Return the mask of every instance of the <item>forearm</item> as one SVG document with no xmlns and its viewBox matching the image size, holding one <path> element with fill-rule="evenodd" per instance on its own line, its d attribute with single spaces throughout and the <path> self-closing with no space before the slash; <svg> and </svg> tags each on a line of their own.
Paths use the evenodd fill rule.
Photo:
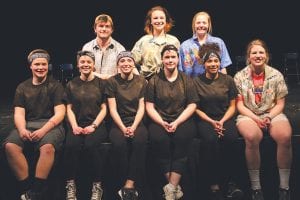
<svg viewBox="0 0 300 200">
<path fill-rule="evenodd" d="M 123 131 L 126 127 L 123 122 L 120 116 L 116 110 L 110 110 L 110 113 L 113 120 L 116 125 Z"/>
<path fill-rule="evenodd" d="M 25 117 L 18 115 L 15 114 L 14 117 L 14 123 L 19 133 L 21 130 L 27 129 L 26 128 L 26 122 Z"/>
<path fill-rule="evenodd" d="M 148 103 L 147 101 L 146 105 L 146 109 L 147 113 L 152 120 L 158 124 L 162 125 L 164 121 L 160 115 L 154 107 L 153 103 Z"/>
<path fill-rule="evenodd" d="M 70 109 L 68 105 L 67 110 L 67 114 L 68 120 L 72 128 L 74 128 L 78 126 L 78 125 L 75 114 L 74 113 L 71 109 L 71 107 Z"/>
<path fill-rule="evenodd" d="M 249 117 L 254 120 L 255 120 L 259 119 L 259 117 L 249 109 L 243 105 L 243 102 L 238 102 L 237 105 L 238 112 L 242 115 L 248 116 Z"/>
<path fill-rule="evenodd" d="M 138 127 L 138 126 L 142 120 L 145 112 L 145 109 L 143 108 L 139 108 L 135 117 L 134 121 L 132 125 L 134 127 Z"/>
<path fill-rule="evenodd" d="M 99 126 L 103 121 L 107 113 L 107 107 L 105 103 L 104 102 L 101 106 L 101 109 L 99 113 L 95 119 L 92 124 L 96 124 L 94 125 Z"/>
<path fill-rule="evenodd" d="M 233 117 L 235 113 L 235 109 L 234 108 L 230 108 L 230 106 L 222 118 L 221 121 L 225 122 L 226 121 L 232 118 Z"/>
<path fill-rule="evenodd" d="M 196 104 L 194 103 L 190 103 L 192 104 L 188 104 L 188 105 L 185 109 L 179 116 L 175 121 L 179 124 L 178 125 L 184 122 L 189 118 L 190 118 L 195 111 L 196 109 Z"/>
<path fill-rule="evenodd" d="M 57 105 L 59 106 L 55 106 L 54 110 L 54 114 L 48 121 L 41 129 L 42 129 L 47 133 L 52 129 L 62 122 L 64 118 L 66 110 L 65 107 L 65 105 Z"/>
<path fill-rule="evenodd" d="M 231 100 L 230 103 L 230 104 L 227 110 L 224 115 L 220 121 L 224 122 L 233 117 L 236 111 L 236 105 L 235 100 Z"/>
<path fill-rule="evenodd" d="M 281 100 L 277 100 L 277 102 L 275 106 L 271 109 L 269 113 L 269 117 L 273 118 L 277 116 L 279 114 L 283 112 L 285 104 L 285 100 L 283 99 L 279 99 Z"/>
<path fill-rule="evenodd" d="M 196 113 L 198 117 L 202 120 L 207 121 L 205 122 L 211 123 L 215 120 L 211 118 L 205 113 L 199 109 L 196 109 Z"/>
</svg>

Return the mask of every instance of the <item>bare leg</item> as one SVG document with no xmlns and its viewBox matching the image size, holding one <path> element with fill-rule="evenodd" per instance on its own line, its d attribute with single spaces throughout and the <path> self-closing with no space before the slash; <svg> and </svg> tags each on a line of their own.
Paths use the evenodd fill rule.
<svg viewBox="0 0 300 200">
<path fill-rule="evenodd" d="M 246 162 L 249 174 L 249 176 L 251 184 L 251 188 L 254 190 L 261 189 L 260 178 L 259 172 L 260 168 L 261 161 L 260 156 L 259 145 L 263 137 L 263 134 L 261 130 L 254 121 L 249 119 L 250 120 L 245 120 L 240 122 L 237 127 L 240 133 L 243 137 L 245 141 L 246 146 L 245 148 L 245 152 Z"/>
<path fill-rule="evenodd" d="M 291 166 L 292 158 L 292 154 L 291 135 L 291 131 L 292 133 L 291 127 L 288 121 L 277 121 L 273 123 L 272 124 L 270 128 L 270 134 L 277 144 L 277 163 L 279 168 L 284 169 L 289 169 Z"/>
<path fill-rule="evenodd" d="M 8 143 L 5 145 L 5 149 L 8 162 L 18 181 L 24 180 L 29 176 L 28 171 L 28 164 L 26 159 L 24 155 L 21 147 L 15 144 L 11 143 Z"/>
<path fill-rule="evenodd" d="M 263 134 L 261 130 L 256 124 L 254 121 L 250 120 L 246 120 L 240 122 L 237 127 L 241 135 L 242 135 L 245 140 L 246 145 L 245 152 L 246 160 L 248 169 L 259 169 L 260 167 L 260 156 L 259 145 L 263 137 Z"/>
<path fill-rule="evenodd" d="M 40 155 L 37 163 L 35 177 L 43 179 L 47 179 L 54 162 L 55 152 L 55 150 L 52 144 L 46 144 L 40 147 Z"/>
<path fill-rule="evenodd" d="M 289 183 L 290 171 L 292 160 L 292 153 L 291 136 L 292 132 L 291 127 L 288 121 L 282 120 L 284 121 L 276 121 L 271 124 L 270 130 L 270 134 L 277 144 L 277 164 L 279 169 L 280 187 L 281 188 L 285 189 L 289 189 Z"/>
</svg>

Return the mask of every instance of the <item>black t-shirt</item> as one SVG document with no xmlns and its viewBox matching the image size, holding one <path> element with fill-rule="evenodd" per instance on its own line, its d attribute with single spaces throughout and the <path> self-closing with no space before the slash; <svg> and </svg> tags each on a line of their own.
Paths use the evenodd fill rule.
<svg viewBox="0 0 300 200">
<path fill-rule="evenodd" d="M 106 93 L 108 98 L 115 98 L 117 106 L 117 111 L 119 114 L 123 122 L 126 126 L 131 126 L 134 121 L 139 104 L 139 100 L 144 97 L 145 90 L 147 82 L 146 81 L 143 76 L 135 75 L 134 74 L 133 79 L 129 80 L 124 80 L 119 73 L 116 75 L 108 79 L 106 87 L 105 92 Z"/>
<path fill-rule="evenodd" d="M 148 83 L 145 97 L 145 101 L 154 103 L 156 109 L 164 121 L 168 121 L 169 122 L 173 121 L 178 118 L 178 117 L 190 103 L 197 103 L 199 99 L 195 91 L 194 85 L 192 79 L 187 76 L 182 72 L 179 72 L 177 77 L 175 81 L 169 82 L 166 78 L 162 70 L 160 73 L 153 76 Z"/>
<path fill-rule="evenodd" d="M 81 77 L 75 77 L 72 81 L 68 82 L 66 89 L 67 101 L 68 104 L 72 104 L 72 109 L 76 117 L 77 122 L 79 126 L 86 126 L 92 123 L 95 119 L 99 113 L 101 108 L 101 103 L 105 102 L 104 89 L 104 81 L 97 77 L 90 81 L 84 81 L 79 78 Z"/>
<path fill-rule="evenodd" d="M 64 104 L 64 89 L 62 85 L 56 80 L 48 76 L 44 83 L 37 85 L 32 85 L 32 78 L 28 79 L 23 82 L 19 84 L 16 90 L 14 100 L 14 107 L 21 107 L 25 109 L 25 119 L 28 121 L 40 119 L 47 119 L 51 118 L 54 114 L 54 107 L 61 104 Z"/>
<path fill-rule="evenodd" d="M 218 118 L 223 116 L 227 110 L 230 104 L 230 101 L 236 98 L 237 94 L 237 90 L 234 82 L 231 76 L 225 74 L 219 73 L 219 77 L 217 79 L 213 80 L 206 78 L 205 74 L 194 78 L 195 87 L 200 100 L 198 104 L 198 108 L 202 111 L 206 113 L 210 117 L 214 117 Z"/>
</svg>

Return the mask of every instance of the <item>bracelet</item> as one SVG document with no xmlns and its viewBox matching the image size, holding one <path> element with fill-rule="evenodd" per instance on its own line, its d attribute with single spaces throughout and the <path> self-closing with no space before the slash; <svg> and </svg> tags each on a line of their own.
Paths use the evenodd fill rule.
<svg viewBox="0 0 300 200">
<path fill-rule="evenodd" d="M 94 122 L 93 124 L 90 125 L 95 129 L 98 127 Z"/>
</svg>

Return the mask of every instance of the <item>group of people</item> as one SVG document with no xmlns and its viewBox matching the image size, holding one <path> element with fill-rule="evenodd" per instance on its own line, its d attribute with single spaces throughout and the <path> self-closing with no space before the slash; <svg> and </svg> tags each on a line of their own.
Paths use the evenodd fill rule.
<svg viewBox="0 0 300 200">
<path fill-rule="evenodd" d="M 122 184 L 117 192 L 122 200 L 137 200 L 141 195 L 136 186 L 145 167 L 148 143 L 166 181 L 166 185 L 162 188 L 165 200 L 178 200 L 184 196 L 184 189 L 179 185 L 187 163 L 187 151 L 194 137 L 203 139 L 204 149 L 204 161 L 209 178 L 210 200 L 223 200 L 225 196 L 236 199 L 241 199 L 244 193 L 235 185 L 233 161 L 235 154 L 234 144 L 240 134 L 245 140 L 245 154 L 251 186 L 251 200 L 264 200 L 260 182 L 260 157 L 259 146 L 264 134 L 269 134 L 277 144 L 277 162 L 280 180 L 279 193 L 279 200 L 290 200 L 289 178 L 292 158 L 291 137 L 292 131 L 289 121 L 283 113 L 287 88 L 282 73 L 268 65 L 269 53 L 266 45 L 262 40 L 256 39 L 250 42 L 246 50 L 247 66 L 232 77 L 226 74 L 226 68 L 232 63 L 224 41 L 220 38 L 212 36 L 212 22 L 208 13 L 202 12 L 195 14 L 192 23 L 193 36 L 181 44 L 175 36 L 168 34 L 174 22 L 167 10 L 159 5 L 150 9 L 147 14 L 144 29 L 147 34 L 137 41 L 131 51 L 126 51 L 122 45 L 111 37 L 114 29 L 112 18 L 104 13 L 95 18 L 94 27 L 96 38 L 83 46 L 82 50 L 77 53 L 77 64 L 79 76 L 68 82 L 65 88 L 48 74 L 50 57 L 46 50 L 40 49 L 33 50 L 28 56 L 28 61 L 33 77 L 21 83 L 16 90 L 14 102 L 14 119 L 15 127 L 3 143 L 9 164 L 15 174 L 20 186 L 22 200 L 40 200 L 47 185 L 47 179 L 55 159 L 55 153 L 64 147 L 64 165 L 66 185 L 66 200 L 76 200 L 76 178 L 80 152 L 83 148 L 88 155 L 93 176 L 91 200 L 101 200 L 104 191 L 102 186 L 105 160 L 98 145 L 109 140 L 112 144 L 112 156 L 115 164 L 123 169 Z M 28 163 L 22 150 L 32 144 L 35 151 L 40 152 L 32 183 L 28 171 Z M 227 191 L 225 193 L 220 171 L 226 174 Z M 223 156 L 229 159 L 226 163 L 220 161 Z M 66 112 L 66 127 L 62 126 Z M 224 172 L 219 168 L 225 168 Z"/>
</svg>

